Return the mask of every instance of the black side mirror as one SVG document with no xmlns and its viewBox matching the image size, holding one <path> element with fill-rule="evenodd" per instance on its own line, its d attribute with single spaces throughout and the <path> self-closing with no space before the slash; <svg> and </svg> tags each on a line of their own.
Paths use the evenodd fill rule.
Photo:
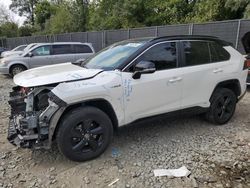
<svg viewBox="0 0 250 188">
<path fill-rule="evenodd" d="M 154 73 L 156 71 L 155 64 L 151 62 L 147 61 L 140 61 L 137 65 L 136 63 L 135 69 L 134 67 L 135 71 L 132 76 L 133 79 L 140 79 L 142 73 L 143 74 L 147 74 Z"/>
</svg>

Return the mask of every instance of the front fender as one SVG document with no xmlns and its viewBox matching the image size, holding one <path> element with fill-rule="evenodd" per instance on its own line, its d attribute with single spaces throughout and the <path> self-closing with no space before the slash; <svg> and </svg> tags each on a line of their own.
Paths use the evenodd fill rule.
<svg viewBox="0 0 250 188">
<path fill-rule="evenodd" d="M 8 66 L 8 70 L 9 69 L 14 65 L 22 65 L 26 67 L 28 69 L 29 69 L 29 65 L 27 63 L 20 61 L 13 61 L 9 62 L 7 66 Z"/>
<path fill-rule="evenodd" d="M 84 103 L 86 101 L 91 101 L 98 99 L 102 99 L 110 103 L 115 112 L 118 121 L 118 125 L 123 125 L 125 121 L 124 110 L 123 95 L 122 84 L 120 72 L 112 71 L 110 72 L 103 72 L 91 79 L 77 81 L 67 82 L 61 83 L 56 86 L 51 92 L 61 100 L 68 106 L 80 103 Z"/>
</svg>

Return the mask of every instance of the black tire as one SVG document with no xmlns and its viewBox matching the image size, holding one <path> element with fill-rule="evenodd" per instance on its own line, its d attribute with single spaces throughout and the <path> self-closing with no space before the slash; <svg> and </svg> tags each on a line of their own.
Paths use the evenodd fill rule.
<svg viewBox="0 0 250 188">
<path fill-rule="evenodd" d="M 210 122 L 217 125 L 222 125 L 228 122 L 232 117 L 235 111 L 237 100 L 237 98 L 235 94 L 232 90 L 225 88 L 218 88 L 213 94 L 210 100 L 211 104 L 209 109 L 207 113 L 205 114 L 205 118 Z"/>
<path fill-rule="evenodd" d="M 68 112 L 63 118 L 59 126 L 59 129 L 57 135 L 57 144 L 60 152 L 70 160 L 80 162 L 88 160 L 93 159 L 101 155 L 106 149 L 109 145 L 112 139 L 113 133 L 113 128 L 112 123 L 109 117 L 104 112 L 97 108 L 88 106 L 90 107 L 80 107 Z"/>
<path fill-rule="evenodd" d="M 22 65 L 13 65 L 10 70 L 10 75 L 13 77 L 17 74 L 26 70 L 26 69 L 27 68 Z"/>
</svg>

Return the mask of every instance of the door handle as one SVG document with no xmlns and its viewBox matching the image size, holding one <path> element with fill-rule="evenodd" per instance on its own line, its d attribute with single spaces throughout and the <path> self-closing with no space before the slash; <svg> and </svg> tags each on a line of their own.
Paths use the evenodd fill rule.
<svg viewBox="0 0 250 188">
<path fill-rule="evenodd" d="M 219 68 L 215 69 L 214 68 L 213 73 L 219 73 L 223 72 L 223 69 Z"/>
<path fill-rule="evenodd" d="M 180 77 L 175 77 L 169 80 L 170 83 L 174 83 L 182 80 L 182 78 Z"/>
</svg>

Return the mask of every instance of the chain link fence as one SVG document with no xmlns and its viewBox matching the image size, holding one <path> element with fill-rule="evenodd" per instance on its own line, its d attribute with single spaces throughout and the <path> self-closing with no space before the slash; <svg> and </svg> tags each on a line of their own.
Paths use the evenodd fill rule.
<svg viewBox="0 0 250 188">
<path fill-rule="evenodd" d="M 232 43 L 236 49 L 238 49 L 241 53 L 245 53 L 241 40 L 244 35 L 248 32 L 250 32 L 250 20 L 233 20 L 231 21 L 225 21 L 215 22 L 196 24 L 185 24 L 173 25 L 159 26 L 139 28 L 128 29 L 114 30 L 110 30 L 91 32 L 85 32 L 69 33 L 54 35 L 32 36 L 26 37 L 8 38 L 4 40 L 2 38 L 1 42 L 5 47 L 12 48 L 22 44 L 36 43 L 47 42 L 67 42 L 71 41 L 78 42 L 87 42 L 92 44 L 96 51 L 98 51 L 105 47 L 114 43 L 120 41 L 133 38 L 146 37 L 168 36 L 173 35 L 207 35 L 216 36 L 222 39 Z"/>
</svg>

